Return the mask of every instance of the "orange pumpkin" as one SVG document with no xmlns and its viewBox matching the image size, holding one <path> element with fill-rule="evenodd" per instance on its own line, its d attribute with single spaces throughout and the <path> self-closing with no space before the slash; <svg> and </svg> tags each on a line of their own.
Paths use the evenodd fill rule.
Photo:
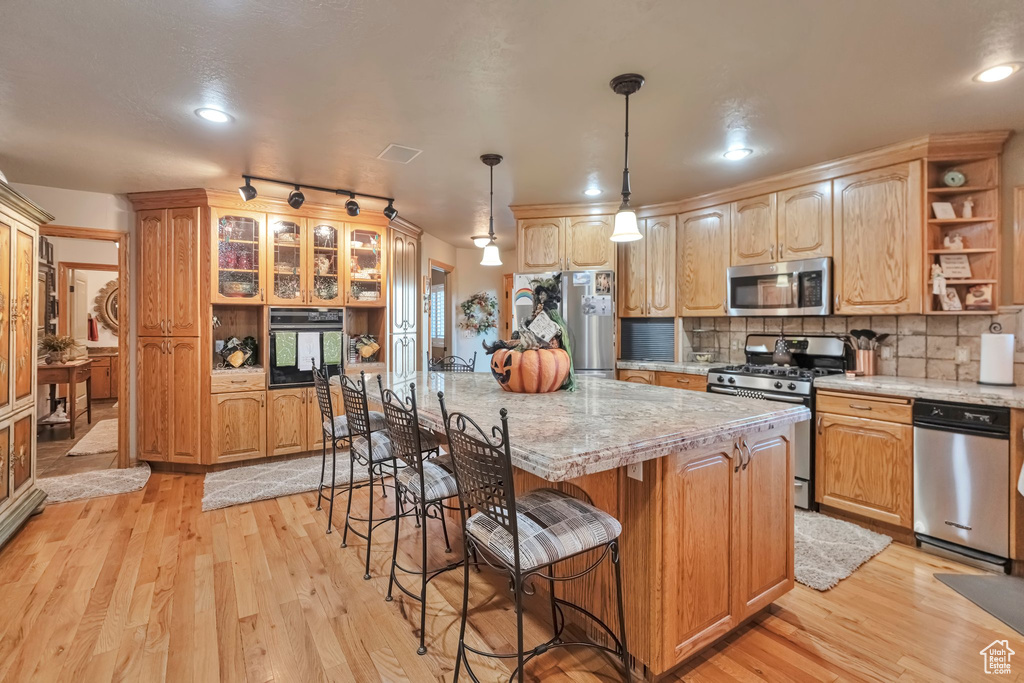
<svg viewBox="0 0 1024 683">
<path fill-rule="evenodd" d="M 568 354 L 563 348 L 520 351 L 501 349 L 494 352 L 490 364 L 491 372 L 498 381 L 503 390 L 518 393 L 547 393 L 556 391 L 561 388 L 569 374 L 570 362 Z"/>
</svg>

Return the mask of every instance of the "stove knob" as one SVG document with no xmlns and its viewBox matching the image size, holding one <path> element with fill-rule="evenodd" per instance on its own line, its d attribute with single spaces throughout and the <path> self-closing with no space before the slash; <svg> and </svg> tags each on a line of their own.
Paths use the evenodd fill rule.
<svg viewBox="0 0 1024 683">
<path fill-rule="evenodd" d="M 729 377 L 728 379 L 728 383 L 731 384 L 735 384 L 736 380 L 735 381 L 735 377 Z"/>
<path fill-rule="evenodd" d="M 725 377 L 722 375 L 718 375 L 717 377 L 717 381 L 721 383 L 721 382 L 725 382 Z"/>
<path fill-rule="evenodd" d="M 777 381 L 773 384 L 776 389 L 780 389 L 784 386 L 783 385 L 781 381 Z"/>
<path fill-rule="evenodd" d="M 796 383 L 790 382 L 787 388 L 790 390 L 795 390 L 797 387 Z"/>
</svg>

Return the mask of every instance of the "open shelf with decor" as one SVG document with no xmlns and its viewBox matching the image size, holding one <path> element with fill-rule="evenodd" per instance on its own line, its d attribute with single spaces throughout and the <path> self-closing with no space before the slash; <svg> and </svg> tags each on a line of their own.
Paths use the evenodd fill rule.
<svg viewBox="0 0 1024 683">
<path fill-rule="evenodd" d="M 382 307 L 372 308 L 347 307 L 345 318 L 346 355 L 344 361 L 346 372 L 364 370 L 368 375 L 385 372 L 387 321 L 386 309 Z M 375 351 L 374 344 L 378 347 Z"/>
</svg>

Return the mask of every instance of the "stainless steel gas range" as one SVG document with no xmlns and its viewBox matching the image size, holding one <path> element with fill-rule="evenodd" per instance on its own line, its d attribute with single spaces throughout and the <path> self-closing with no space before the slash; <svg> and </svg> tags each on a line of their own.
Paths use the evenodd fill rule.
<svg viewBox="0 0 1024 683">
<path fill-rule="evenodd" d="M 816 377 L 844 372 L 854 366 L 853 349 L 843 337 L 834 335 L 816 336 L 810 335 L 780 336 L 751 334 L 747 337 L 745 349 L 746 364 L 726 366 L 709 370 L 707 380 L 707 392 L 803 405 L 812 410 L 812 421 L 797 423 L 795 436 L 794 499 L 797 506 L 806 509 L 815 509 L 813 485 L 814 479 L 814 432 L 812 428 L 814 405 L 813 381 Z M 793 361 L 787 365 L 778 365 L 773 362 L 773 355 L 781 338 L 784 342 Z"/>
</svg>

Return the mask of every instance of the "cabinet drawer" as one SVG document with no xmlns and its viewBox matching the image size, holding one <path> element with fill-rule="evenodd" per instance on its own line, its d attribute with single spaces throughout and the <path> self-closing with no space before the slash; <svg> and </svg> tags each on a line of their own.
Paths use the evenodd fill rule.
<svg viewBox="0 0 1024 683">
<path fill-rule="evenodd" d="M 639 370 L 618 370 L 618 380 L 623 381 L 651 385 L 655 385 L 654 377 L 655 373 L 651 371 Z"/>
<path fill-rule="evenodd" d="M 859 394 L 818 391 L 816 398 L 816 411 L 827 413 L 906 424 L 912 424 L 912 405 L 910 399 L 906 399 L 877 396 L 867 396 Z"/>
<path fill-rule="evenodd" d="M 211 380 L 211 393 L 215 394 L 242 391 L 256 391 L 266 389 L 266 377 L 264 372 L 213 373 Z"/>
<path fill-rule="evenodd" d="M 655 375 L 655 383 L 659 386 L 700 391 L 702 392 L 706 390 L 707 381 L 705 376 L 679 373 L 657 372 Z"/>
<path fill-rule="evenodd" d="M 95 356 L 90 358 L 92 361 L 92 366 L 94 369 L 97 368 L 105 367 L 109 368 L 111 364 L 111 356 Z"/>
</svg>

